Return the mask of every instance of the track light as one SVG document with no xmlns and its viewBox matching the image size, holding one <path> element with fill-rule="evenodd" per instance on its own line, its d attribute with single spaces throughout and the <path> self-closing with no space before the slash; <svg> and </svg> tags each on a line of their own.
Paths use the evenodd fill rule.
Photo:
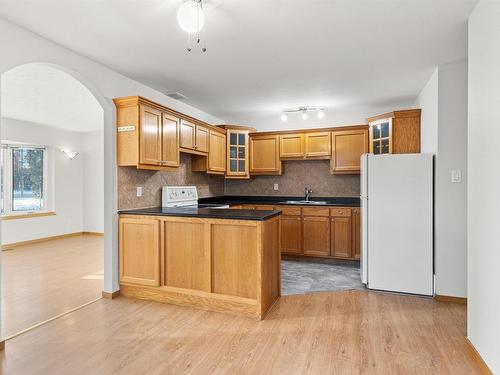
<svg viewBox="0 0 500 375">
<path fill-rule="evenodd" d="M 302 119 L 305 120 L 308 118 L 308 115 L 306 110 L 303 110 L 301 116 Z"/>
<path fill-rule="evenodd" d="M 324 109 L 323 111 L 322 109 L 318 112 L 317 116 L 320 120 L 321 119 L 325 117 Z"/>
<path fill-rule="evenodd" d="M 287 121 L 288 117 L 284 112 L 281 116 L 281 120 L 284 122 Z"/>
</svg>

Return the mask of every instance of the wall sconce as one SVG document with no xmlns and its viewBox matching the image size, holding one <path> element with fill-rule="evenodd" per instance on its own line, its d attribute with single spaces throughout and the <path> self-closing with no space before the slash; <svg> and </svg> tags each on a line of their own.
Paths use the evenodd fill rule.
<svg viewBox="0 0 500 375">
<path fill-rule="evenodd" d="M 73 160 L 79 153 L 74 151 L 64 150 L 62 149 L 61 151 L 68 160 Z"/>
</svg>

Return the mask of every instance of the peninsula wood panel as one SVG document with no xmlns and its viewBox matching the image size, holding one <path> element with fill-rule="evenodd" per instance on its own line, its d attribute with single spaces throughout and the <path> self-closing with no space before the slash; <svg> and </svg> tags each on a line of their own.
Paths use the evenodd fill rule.
<svg viewBox="0 0 500 375">
<path fill-rule="evenodd" d="M 257 246 L 261 246 L 256 226 L 242 226 L 236 225 L 214 224 L 212 228 L 212 291 L 215 293 L 253 299 L 257 299 L 257 271 L 258 267 L 256 250 Z"/>
<path fill-rule="evenodd" d="M 208 172 L 216 172 L 225 173 L 226 169 L 226 135 L 215 131 L 210 131 L 209 140 L 210 144 L 208 158 Z"/>
<path fill-rule="evenodd" d="M 280 158 L 279 135 L 261 136 L 250 136 L 250 173 L 253 174 L 271 174 L 269 175 L 281 174 L 281 163 Z"/>
<path fill-rule="evenodd" d="M 262 230 L 261 251 L 258 252 L 258 260 L 262 265 L 260 278 L 262 281 L 260 290 L 261 308 L 260 314 L 263 316 L 281 295 L 281 273 L 280 240 L 280 218 L 276 217 L 261 223 Z"/>
<path fill-rule="evenodd" d="M 179 141 L 179 131 L 180 121 L 177 117 L 167 114 L 163 114 L 162 133 L 162 151 L 161 164 L 165 166 L 176 167 L 180 166 Z"/>
<path fill-rule="evenodd" d="M 299 216 L 289 216 L 281 215 L 281 252 L 291 254 L 302 254 L 302 218 Z"/>
<path fill-rule="evenodd" d="M 117 162 L 118 166 L 135 166 L 138 164 L 139 156 L 139 122 L 140 124 L 139 115 L 139 105 L 130 105 L 132 106 L 121 107 L 118 109 L 116 114 L 117 118 L 117 129 L 123 126 L 132 126 L 134 130 L 126 131 L 117 131 Z"/>
<path fill-rule="evenodd" d="M 119 223 L 119 242 L 120 264 L 120 282 L 128 282 L 140 285 L 160 286 L 160 222 L 156 219 L 134 218 L 120 218 Z"/>
<path fill-rule="evenodd" d="M 330 256 L 330 228 L 329 217 L 318 217 L 308 216 L 302 218 L 303 226 L 303 252 L 305 255 L 324 256 Z"/>
<path fill-rule="evenodd" d="M 151 165 L 161 165 L 162 129 L 162 115 L 161 111 L 149 107 L 145 105 L 140 105 L 140 164 Z"/>
<path fill-rule="evenodd" d="M 347 217 L 335 217 L 331 219 L 331 226 L 330 230 L 331 238 L 331 256 L 339 258 L 348 258 L 348 259 L 352 257 L 352 229 L 351 218 Z"/>
<path fill-rule="evenodd" d="M 330 169 L 330 173 L 360 173 L 360 159 L 362 154 L 369 152 L 369 134 L 368 129 L 363 129 L 359 130 L 337 131 L 332 132 L 332 155 Z"/>
<path fill-rule="evenodd" d="M 196 145 L 196 125 L 193 123 L 183 120 L 182 119 L 180 127 L 180 148 L 190 149 L 194 150 Z"/>
<path fill-rule="evenodd" d="M 199 290 L 207 292 L 211 292 L 211 258 L 210 235 L 210 224 L 166 221 L 168 222 L 163 222 L 164 228 L 165 253 L 164 256 L 164 275 L 165 285 L 174 287 Z"/>
<path fill-rule="evenodd" d="M 304 135 L 300 133 L 301 134 L 288 134 L 279 136 L 280 142 L 280 158 L 304 158 Z"/>
<path fill-rule="evenodd" d="M 330 132 L 314 132 L 310 133 L 306 133 L 304 137 L 305 149 L 305 158 L 313 158 L 330 157 L 331 151 Z"/>
</svg>

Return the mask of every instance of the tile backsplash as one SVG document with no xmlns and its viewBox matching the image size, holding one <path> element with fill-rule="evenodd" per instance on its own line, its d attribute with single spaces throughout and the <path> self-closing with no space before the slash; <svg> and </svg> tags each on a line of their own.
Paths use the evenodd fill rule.
<svg viewBox="0 0 500 375">
<path fill-rule="evenodd" d="M 118 167 L 118 209 L 128 209 L 161 206 L 161 188 L 165 185 L 197 185 L 199 198 L 224 195 L 250 195 L 303 196 L 305 186 L 313 190 L 312 197 L 358 197 L 360 190 L 360 175 L 329 175 L 329 160 L 305 161 L 288 161 L 284 162 L 283 176 L 255 176 L 248 180 L 224 180 L 222 176 L 209 175 L 203 172 L 191 172 L 191 155 L 181 153 L 181 163 L 179 170 L 168 172 L 160 171 L 138 170 L 132 167 Z M 139 185 L 145 189 L 142 197 L 136 197 L 136 189 Z M 278 183 L 280 190 L 273 190 L 274 183 Z"/>
<path fill-rule="evenodd" d="M 118 167 L 118 209 L 128 209 L 161 206 L 161 188 L 165 185 L 195 185 L 198 189 L 199 198 L 224 195 L 224 178 L 221 176 L 209 175 L 203 172 L 193 172 L 191 169 L 191 156 L 187 154 L 181 153 L 180 168 L 176 171 L 171 171 L 167 172 L 163 171 L 138 170 L 133 167 Z M 142 197 L 136 197 L 136 187 L 141 186 L 145 189 Z"/>
<path fill-rule="evenodd" d="M 282 176 L 259 176 L 253 177 L 249 180 L 226 180 L 225 185 L 225 195 L 258 195 L 295 196 L 303 196 L 305 186 L 313 190 L 311 197 L 358 197 L 360 193 L 360 175 L 331 175 L 329 172 L 329 160 L 310 160 L 308 161 L 288 161 L 284 162 L 284 170 Z M 279 190 L 273 190 L 274 183 L 278 183 Z"/>
</svg>

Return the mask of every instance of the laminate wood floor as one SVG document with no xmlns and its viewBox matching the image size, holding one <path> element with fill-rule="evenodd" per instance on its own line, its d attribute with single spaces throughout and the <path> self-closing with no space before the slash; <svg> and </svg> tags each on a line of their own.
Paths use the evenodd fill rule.
<svg viewBox="0 0 500 375">
<path fill-rule="evenodd" d="M 91 301 L 100 297 L 103 289 L 103 237 L 91 235 L 82 235 L 23 246 L 15 249 L 2 252 L 2 337 L 8 337 L 32 326 Z"/>
<path fill-rule="evenodd" d="M 362 291 L 342 291 L 286 296 L 281 299 L 265 320 L 259 321 L 249 318 L 120 297 L 114 300 L 101 300 L 40 327 L 7 341 L 5 353 L 0 354 L 0 369 L 2 374 L 234 374 L 384 374 L 481 374 L 464 347 L 466 328 L 466 309 L 463 305 L 439 302 L 430 299 Z"/>
</svg>

